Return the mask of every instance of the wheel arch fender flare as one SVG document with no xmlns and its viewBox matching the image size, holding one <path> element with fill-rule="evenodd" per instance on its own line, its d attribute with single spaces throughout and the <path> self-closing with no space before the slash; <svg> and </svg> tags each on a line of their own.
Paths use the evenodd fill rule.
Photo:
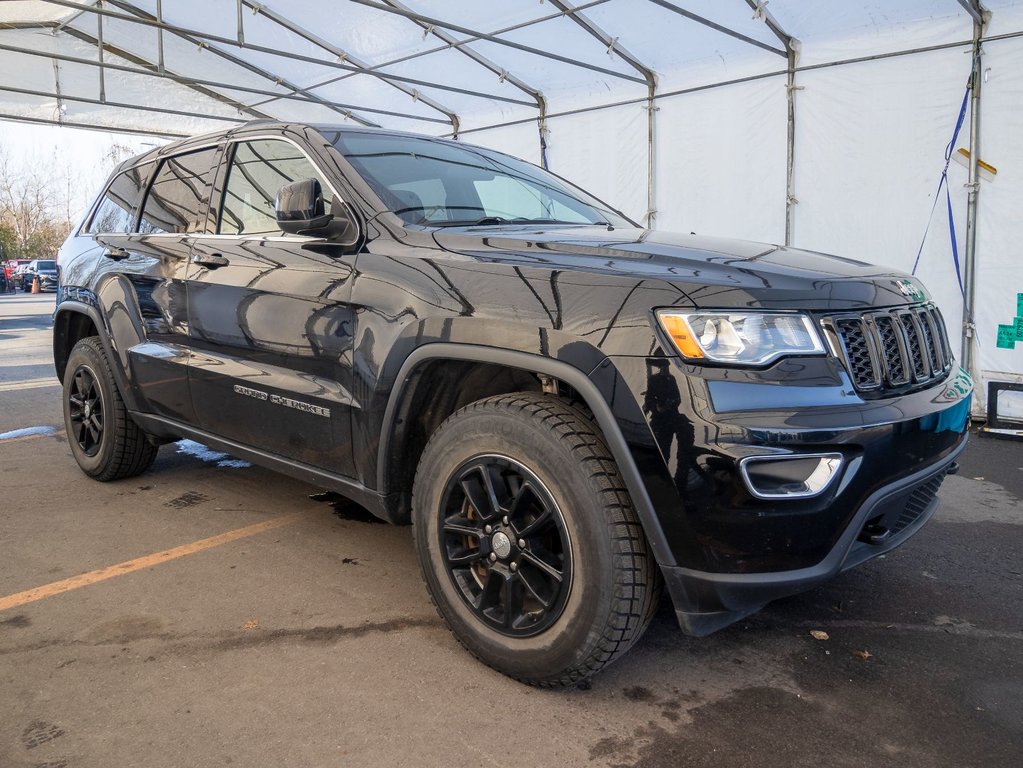
<svg viewBox="0 0 1023 768">
<path fill-rule="evenodd" d="M 593 415 L 621 472 L 657 562 L 663 566 L 675 565 L 675 560 L 634 458 L 610 407 L 587 373 L 563 361 L 514 350 L 455 343 L 430 343 L 415 349 L 402 364 L 385 409 L 378 452 L 377 471 L 378 492 L 388 493 L 386 468 L 394 433 L 395 420 L 412 375 L 418 367 L 429 361 L 441 359 L 498 364 L 560 379 L 573 388 L 586 403 Z"/>
<path fill-rule="evenodd" d="M 60 337 L 60 329 L 66 328 L 61 321 L 71 314 L 83 315 L 89 318 L 96 329 L 97 335 L 109 359 L 114 363 L 110 366 L 119 392 L 127 407 L 133 410 L 136 406 L 136 398 L 125 371 L 118 362 L 121 358 L 107 322 L 93 293 L 86 294 L 74 299 L 63 299 L 57 306 L 54 312 L 53 334 L 54 364 L 59 379 L 63 382 L 66 363 L 73 345 L 67 345 L 66 340 Z M 62 344 L 66 345 L 66 350 L 60 349 Z"/>
</svg>

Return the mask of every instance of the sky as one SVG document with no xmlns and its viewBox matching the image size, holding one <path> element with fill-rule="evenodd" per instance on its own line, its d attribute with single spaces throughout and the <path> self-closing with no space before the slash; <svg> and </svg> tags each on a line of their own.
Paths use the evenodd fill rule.
<svg viewBox="0 0 1023 768">
<path fill-rule="evenodd" d="M 106 180 L 110 172 L 120 160 L 166 142 L 158 138 L 45 125 L 38 125 L 0 120 L 0 145 L 6 152 L 16 170 L 41 163 L 51 163 L 55 173 L 66 173 L 68 169 L 76 182 L 73 192 L 72 209 L 84 213 Z M 110 151 L 116 145 L 127 148 L 117 159 L 109 158 Z"/>
</svg>

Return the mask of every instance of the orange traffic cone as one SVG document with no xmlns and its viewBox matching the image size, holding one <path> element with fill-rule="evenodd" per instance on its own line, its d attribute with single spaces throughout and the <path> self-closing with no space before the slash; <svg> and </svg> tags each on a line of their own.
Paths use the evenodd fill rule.
<svg viewBox="0 0 1023 768">
<path fill-rule="evenodd" d="M 35 276 L 33 279 L 31 291 L 32 294 L 37 294 L 41 292 L 40 280 L 38 276 Z"/>
</svg>

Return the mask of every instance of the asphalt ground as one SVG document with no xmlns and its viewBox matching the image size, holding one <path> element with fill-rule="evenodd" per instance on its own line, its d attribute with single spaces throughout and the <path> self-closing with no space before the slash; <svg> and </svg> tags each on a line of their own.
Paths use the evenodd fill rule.
<svg viewBox="0 0 1023 768">
<path fill-rule="evenodd" d="M 419 578 L 409 530 L 369 522 L 363 509 L 339 499 L 313 500 L 319 489 L 267 471 L 210 455 L 197 446 L 164 446 L 152 471 L 130 480 L 101 485 L 80 474 L 66 445 L 50 355 L 51 295 L 0 296 L 0 768 L 267 766 L 901 766 L 1023 766 L 1023 444 L 975 437 L 962 462 L 963 472 L 943 485 L 941 511 L 908 545 L 808 593 L 774 603 L 752 618 L 706 639 L 687 639 L 678 631 L 667 599 L 642 642 L 584 689 L 540 691 L 518 684 L 479 664 L 460 648 L 435 614 Z"/>
</svg>

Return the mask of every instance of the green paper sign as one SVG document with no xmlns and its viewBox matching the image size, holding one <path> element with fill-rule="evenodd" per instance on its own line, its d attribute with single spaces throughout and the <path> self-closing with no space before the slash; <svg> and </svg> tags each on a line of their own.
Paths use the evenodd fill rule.
<svg viewBox="0 0 1023 768">
<path fill-rule="evenodd" d="M 1016 316 L 1023 316 L 1023 293 L 1017 293 L 1017 305 Z"/>
<path fill-rule="evenodd" d="M 1014 318 L 1013 324 L 1015 331 L 1015 340 L 1019 341 L 1023 341 L 1023 316 L 1018 316 Z"/>
<path fill-rule="evenodd" d="M 1015 325 L 998 325 L 996 346 L 999 348 L 1011 349 L 1015 349 L 1016 333 L 1016 329 Z"/>
</svg>

